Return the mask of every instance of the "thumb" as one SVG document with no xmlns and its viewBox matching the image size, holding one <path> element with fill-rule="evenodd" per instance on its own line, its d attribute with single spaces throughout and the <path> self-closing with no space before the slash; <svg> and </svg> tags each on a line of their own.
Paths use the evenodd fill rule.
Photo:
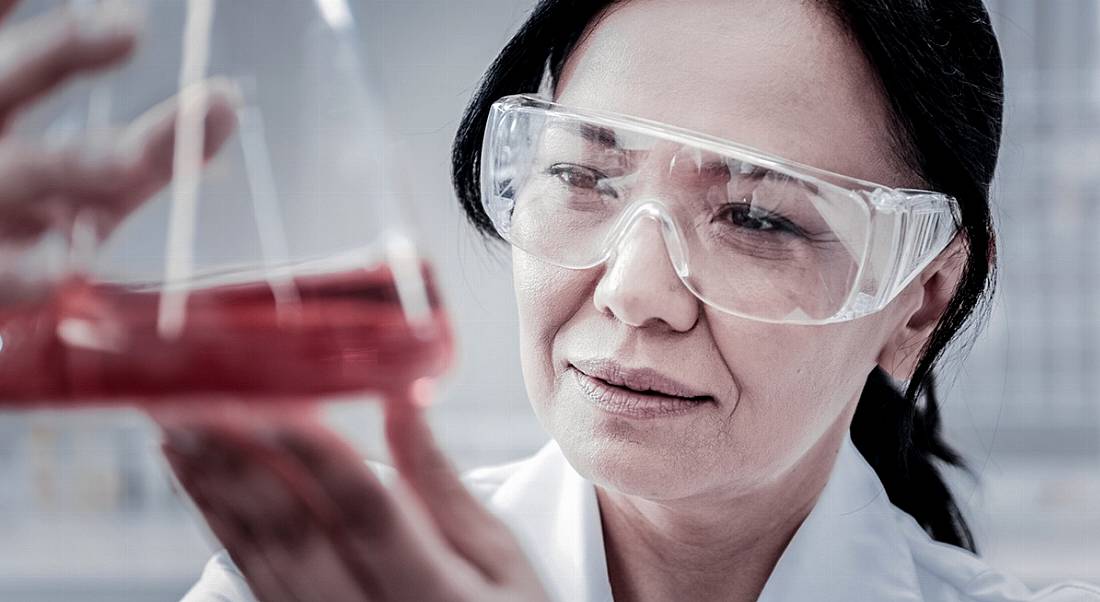
<svg viewBox="0 0 1100 602">
<path fill-rule="evenodd" d="M 426 421 L 423 408 L 432 394 L 430 381 L 423 379 L 413 384 L 405 394 L 391 396 L 386 399 L 386 435 L 392 457 L 401 475 L 424 505 L 440 531 L 458 553 L 480 569 L 487 578 L 496 582 L 506 581 L 510 560 L 524 556 L 508 528 L 485 508 L 466 488 L 449 460 L 437 445 Z"/>
</svg>

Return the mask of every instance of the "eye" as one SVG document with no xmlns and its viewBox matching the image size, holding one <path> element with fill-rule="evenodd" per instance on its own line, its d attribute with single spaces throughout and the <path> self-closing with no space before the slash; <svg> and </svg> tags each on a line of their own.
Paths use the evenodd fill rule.
<svg viewBox="0 0 1100 602">
<path fill-rule="evenodd" d="M 600 187 L 601 182 L 607 178 L 606 174 L 591 168 L 574 164 L 559 163 L 548 168 L 547 173 L 556 177 L 570 187 L 585 190 L 590 190 L 617 196 L 614 190 L 607 187 Z"/>
<path fill-rule="evenodd" d="M 737 228 L 759 232 L 801 234 L 801 230 L 787 219 L 777 214 L 771 213 L 752 204 L 749 200 L 728 204 L 723 207 L 721 212 L 728 222 Z"/>
</svg>

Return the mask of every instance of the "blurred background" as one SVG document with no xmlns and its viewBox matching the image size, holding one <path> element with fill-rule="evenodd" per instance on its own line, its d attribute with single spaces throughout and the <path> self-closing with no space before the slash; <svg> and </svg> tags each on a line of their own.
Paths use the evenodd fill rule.
<svg viewBox="0 0 1100 602">
<path fill-rule="evenodd" d="M 1100 583 L 1100 240 L 1100 4 L 1100 0 L 988 0 L 1007 66 L 1006 129 L 994 201 L 1001 239 L 999 292 L 985 330 L 968 355 L 958 352 L 942 382 L 944 418 L 949 440 L 962 449 L 978 479 L 952 474 L 954 487 L 989 561 L 1038 586 L 1069 577 Z M 460 116 L 482 72 L 534 4 L 534 0 L 354 0 L 371 18 L 362 24 L 382 68 L 383 95 L 394 133 L 423 176 L 415 193 L 431 200 L 433 211 L 423 216 L 425 249 L 434 258 L 458 336 L 460 364 L 430 415 L 439 437 L 461 468 L 510 460 L 532 453 L 547 440 L 528 408 L 517 355 L 517 326 L 506 251 L 483 243 L 463 221 L 449 185 L 449 145 Z M 142 415 L 120 409 L 59 413 L 52 412 L 0 413 L 0 600 L 176 600 L 189 587 L 216 546 L 176 495 L 156 453 L 156 435 Z M 330 421 L 370 453 L 378 453 L 377 409 L 367 402 L 333 406 Z M 163 217 L 162 202 L 141 210 L 106 252 L 131 258 L 163 242 L 163 232 L 144 227 Z M 16 21 L 59 3 L 53 0 L 24 0 Z"/>
</svg>

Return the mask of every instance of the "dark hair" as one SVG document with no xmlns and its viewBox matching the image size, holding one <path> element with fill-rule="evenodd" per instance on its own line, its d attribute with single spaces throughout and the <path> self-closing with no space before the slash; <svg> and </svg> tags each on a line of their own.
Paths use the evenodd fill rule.
<svg viewBox="0 0 1100 602">
<path fill-rule="evenodd" d="M 975 551 L 976 546 L 966 522 L 935 462 L 965 468 L 960 456 L 942 439 L 933 373 L 946 348 L 985 307 L 994 286 L 995 239 L 988 196 L 1000 145 L 1003 105 L 1003 68 L 998 44 L 982 0 L 817 0 L 858 44 L 875 73 L 892 114 L 895 153 L 922 186 L 954 196 L 960 203 L 960 227 L 967 254 L 961 281 L 922 352 L 904 394 L 881 368 L 874 369 L 866 381 L 851 427 L 852 440 L 880 478 L 892 503 L 912 515 L 934 539 Z M 538 90 L 546 64 L 556 82 L 568 56 L 586 30 L 610 7 L 630 0 L 541 0 L 487 71 L 462 120 L 453 147 L 453 185 L 468 218 L 478 230 L 490 237 L 497 236 L 480 203 L 480 150 L 489 107 L 499 96 Z"/>
</svg>

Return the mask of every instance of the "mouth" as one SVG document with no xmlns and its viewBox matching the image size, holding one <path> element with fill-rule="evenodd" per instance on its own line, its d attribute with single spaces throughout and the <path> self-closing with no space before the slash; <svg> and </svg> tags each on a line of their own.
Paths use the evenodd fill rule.
<svg viewBox="0 0 1100 602">
<path fill-rule="evenodd" d="M 703 394 L 685 385 L 648 369 L 628 370 L 610 362 L 579 362 L 568 367 L 580 389 L 593 405 L 608 413 L 628 418 L 647 419 L 678 416 L 696 411 L 716 401 L 712 396 Z"/>
</svg>

